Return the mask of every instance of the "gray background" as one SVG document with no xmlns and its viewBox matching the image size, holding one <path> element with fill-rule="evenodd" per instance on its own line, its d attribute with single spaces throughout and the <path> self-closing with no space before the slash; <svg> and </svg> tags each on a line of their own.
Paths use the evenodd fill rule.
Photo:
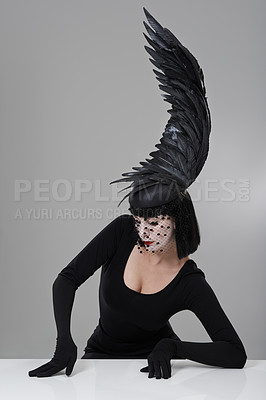
<svg viewBox="0 0 266 400">
<path fill-rule="evenodd" d="M 127 200 L 117 209 L 116 191 L 125 185 L 109 185 L 109 182 L 143 161 L 158 143 L 168 118 L 168 104 L 163 101 L 146 52 L 143 47 L 146 42 L 143 36 L 144 5 L 164 27 L 168 27 L 195 56 L 203 69 L 212 119 L 212 128 L 209 157 L 197 180 L 190 188 L 200 226 L 202 243 L 191 257 L 205 273 L 226 313 L 243 341 L 250 359 L 266 359 L 265 295 L 265 71 L 265 1 L 234 0 L 134 1 L 5 1 L 1 0 L 0 14 L 1 78 L 1 209 L 1 325 L 0 358 L 49 358 L 53 355 L 56 333 L 52 308 L 52 284 L 59 272 L 100 230 L 118 214 L 128 212 Z M 98 322 L 98 284 L 100 274 L 100 269 L 77 290 L 72 316 L 72 333 L 81 357 L 87 340 Z M 182 340 L 206 341 L 210 339 L 195 315 L 187 311 L 170 318 L 173 327 Z M 60 201 L 52 191 L 56 181 L 66 179 L 74 191 L 68 200 Z M 59 210 L 74 209 L 92 210 L 89 218 L 55 218 Z M 74 186 L 81 179 L 92 182 L 92 190 L 78 199 Z M 19 199 L 15 200 L 15 182 L 25 180 L 33 187 Z M 37 217 L 40 209 L 53 211 L 50 219 Z M 246 197 L 240 195 L 243 180 L 248 184 Z M 37 186 L 41 179 L 44 190 L 39 200 Z M 25 209 L 33 209 L 35 216 L 27 217 Z M 62 184 L 59 189 L 61 200 L 66 190 Z M 15 218 L 18 209 L 22 218 Z"/>
</svg>

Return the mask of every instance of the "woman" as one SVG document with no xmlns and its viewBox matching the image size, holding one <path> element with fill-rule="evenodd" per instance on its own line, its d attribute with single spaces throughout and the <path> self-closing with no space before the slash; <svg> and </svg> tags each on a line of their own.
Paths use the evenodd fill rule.
<svg viewBox="0 0 266 400">
<path fill-rule="evenodd" d="M 167 124 L 157 151 L 150 153 L 152 157 L 132 172 L 122 174 L 124 178 L 111 182 L 132 181 L 131 190 L 123 199 L 129 195 L 130 214 L 121 215 L 110 223 L 60 272 L 53 285 L 53 299 L 55 319 L 57 328 L 57 346 L 52 360 L 29 373 L 30 376 L 50 376 L 66 368 L 66 374 L 70 376 L 77 358 L 77 348 L 71 336 L 70 321 L 75 292 L 98 268 L 102 267 L 99 291 L 100 311 L 99 323 L 88 341 L 83 358 L 127 358 L 148 359 L 148 366 L 140 370 L 149 373 L 148 377 L 167 378 L 171 376 L 171 359 L 188 359 L 208 365 L 231 368 L 244 368 L 246 355 L 242 342 L 223 310 L 210 286 L 205 279 L 204 273 L 189 256 L 196 251 L 200 242 L 199 229 L 192 201 L 186 188 L 198 177 L 207 157 L 211 124 L 202 71 L 193 55 L 180 43 L 170 31 L 163 27 L 144 9 L 146 16 L 153 30 L 144 22 L 151 39 L 145 36 L 154 49 L 144 47 L 154 57 L 153 63 L 165 73 L 155 71 L 158 80 L 164 84 L 159 87 L 168 93 L 164 98 L 172 104 L 171 117 Z M 206 343 L 182 341 L 173 330 L 169 322 L 170 317 L 182 310 L 190 310 L 198 317 L 212 340 Z"/>
<path fill-rule="evenodd" d="M 52 360 L 39 368 L 29 372 L 30 376 L 50 376 L 66 367 L 66 374 L 70 375 L 77 358 L 77 348 L 71 336 L 70 327 L 70 317 L 76 289 L 90 277 L 102 265 L 99 294 L 100 306 L 100 317 L 98 325 L 88 341 L 83 359 L 92 358 L 147 358 L 149 366 L 141 370 L 149 372 L 148 377 L 167 378 L 171 376 L 170 359 L 184 358 L 210 365 L 231 368 L 242 368 L 246 361 L 246 354 L 242 342 L 222 309 L 213 291 L 205 279 L 204 273 L 188 255 L 194 252 L 198 246 L 200 239 L 197 222 L 190 196 L 187 191 L 182 201 L 174 200 L 160 207 L 137 209 L 131 208 L 132 215 L 121 215 L 104 228 L 59 274 L 53 285 L 53 297 L 55 317 L 58 331 L 56 351 Z M 197 343 L 182 341 L 174 332 L 168 320 L 173 314 L 186 309 L 190 310 L 199 318 L 213 342 L 207 343 Z"/>
</svg>

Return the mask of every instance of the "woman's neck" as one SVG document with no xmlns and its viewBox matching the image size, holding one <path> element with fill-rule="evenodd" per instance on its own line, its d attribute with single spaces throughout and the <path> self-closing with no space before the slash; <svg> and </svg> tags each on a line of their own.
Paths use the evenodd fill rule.
<svg viewBox="0 0 266 400">
<path fill-rule="evenodd" d="M 185 261 L 186 261 L 190 258 L 188 256 L 181 259 L 178 258 L 178 257 L 175 238 L 172 243 L 169 243 L 168 250 L 167 249 L 163 249 L 162 253 L 159 248 L 159 250 L 152 253 L 149 251 L 144 251 L 142 254 L 141 252 L 141 256 L 150 266 L 166 265 L 174 267 L 179 267 L 183 265 Z"/>
</svg>

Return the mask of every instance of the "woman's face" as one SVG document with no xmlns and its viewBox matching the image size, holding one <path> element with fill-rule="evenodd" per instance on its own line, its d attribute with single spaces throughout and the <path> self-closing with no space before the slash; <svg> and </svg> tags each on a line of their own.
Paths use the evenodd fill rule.
<svg viewBox="0 0 266 400">
<path fill-rule="evenodd" d="M 140 238 L 143 242 L 145 246 L 146 251 L 153 252 L 151 253 L 166 251 L 170 249 L 175 243 L 175 235 L 174 231 L 175 227 L 174 217 L 160 215 L 157 217 L 146 218 L 142 217 L 134 216 L 136 228 L 138 232 Z"/>
</svg>

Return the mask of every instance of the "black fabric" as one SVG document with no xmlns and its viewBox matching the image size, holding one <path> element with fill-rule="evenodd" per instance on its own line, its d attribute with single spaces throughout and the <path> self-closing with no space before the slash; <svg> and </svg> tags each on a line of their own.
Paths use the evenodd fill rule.
<svg viewBox="0 0 266 400">
<path fill-rule="evenodd" d="M 96 352 L 94 348 L 88 346 L 86 347 L 86 351 L 84 354 L 81 358 L 82 359 L 124 359 L 122 358 L 128 359 L 128 356 L 123 354 L 115 355 L 117 354 L 110 354 L 102 352 L 97 351 Z M 129 357 L 132 359 L 147 359 L 149 353 L 145 353 L 143 354 L 133 356 L 135 355 L 132 355 Z"/>
<path fill-rule="evenodd" d="M 28 374 L 31 377 L 48 377 L 66 368 L 65 374 L 69 376 L 72 372 L 77 359 L 77 347 L 73 340 L 69 337 L 65 337 L 67 338 L 61 339 L 57 338 L 57 342 L 55 351 L 54 355 L 50 361 L 33 370 L 29 371 Z"/>
<path fill-rule="evenodd" d="M 187 260 L 175 278 L 163 289 L 156 293 L 150 294 L 139 293 L 127 287 L 124 282 L 123 275 L 126 263 L 137 239 L 134 223 L 133 216 L 124 214 L 118 217 L 106 226 L 59 274 L 54 289 L 59 290 L 61 278 L 73 283 L 66 286 L 67 290 L 72 293 L 66 297 L 74 299 L 74 294 L 77 288 L 87 280 L 96 270 L 102 266 L 99 291 L 100 313 L 99 323 L 87 342 L 87 346 L 83 351 L 94 349 L 96 353 L 109 354 L 111 358 L 135 358 L 151 352 L 156 344 L 163 338 L 169 338 L 174 339 L 177 346 L 176 358 L 185 358 L 206 364 L 225 367 L 242 368 L 246 360 L 245 350 L 239 337 L 223 310 L 210 286 L 205 279 L 204 273 L 192 259 Z M 170 325 L 169 320 L 173 315 L 182 310 L 190 310 L 199 318 L 213 342 L 199 343 L 183 341 L 177 336 Z M 62 315 L 56 315 L 57 325 L 63 329 L 69 331 L 70 313 L 64 310 Z"/>
<path fill-rule="evenodd" d="M 70 330 L 70 321 L 72 308 L 75 295 L 75 288 L 70 280 L 60 276 L 58 276 L 53 285 L 53 302 L 54 312 L 57 329 L 56 349 L 50 362 L 44 364 L 37 368 L 28 372 L 29 377 L 48 377 L 66 368 L 66 376 L 71 374 L 77 359 L 77 347 L 72 338 Z"/>
<path fill-rule="evenodd" d="M 176 352 L 175 340 L 171 339 L 164 338 L 157 343 L 153 350 L 148 357 L 148 369 L 146 366 L 139 371 L 144 372 L 149 372 L 148 378 L 151 378 L 155 376 L 158 379 L 162 378 L 168 379 L 171 375 L 171 359 L 173 359 Z"/>
</svg>

